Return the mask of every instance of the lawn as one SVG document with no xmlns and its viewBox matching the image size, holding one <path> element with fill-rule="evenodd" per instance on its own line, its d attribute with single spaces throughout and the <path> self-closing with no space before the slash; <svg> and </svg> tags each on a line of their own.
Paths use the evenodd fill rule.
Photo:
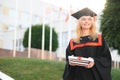
<svg viewBox="0 0 120 80">
<path fill-rule="evenodd" d="M 16 80 L 61 80 L 62 78 L 63 69 L 64 65 L 64 62 L 51 61 L 43 60 L 35 59 L 19 58 L 0 58 L 0 71 L 1 71 L 8 74 L 9 75 Z"/>
<path fill-rule="evenodd" d="M 36 59 L 20 58 L 0 58 L 0 71 L 1 71 L 7 74 L 16 80 L 62 80 L 62 75 L 64 70 L 65 62 L 53 61 L 44 60 Z M 120 69 L 112 69 L 112 76 L 113 80 L 120 80 Z"/>
</svg>

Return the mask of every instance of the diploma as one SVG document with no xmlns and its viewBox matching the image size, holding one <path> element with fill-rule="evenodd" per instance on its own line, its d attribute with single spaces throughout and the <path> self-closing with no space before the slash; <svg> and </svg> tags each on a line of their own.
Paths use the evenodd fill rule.
<svg viewBox="0 0 120 80">
<path fill-rule="evenodd" d="M 71 65 L 83 66 L 87 66 L 89 63 L 90 62 L 94 60 L 90 58 L 80 57 L 75 56 L 71 55 L 73 56 L 68 56 L 70 66 Z"/>
</svg>

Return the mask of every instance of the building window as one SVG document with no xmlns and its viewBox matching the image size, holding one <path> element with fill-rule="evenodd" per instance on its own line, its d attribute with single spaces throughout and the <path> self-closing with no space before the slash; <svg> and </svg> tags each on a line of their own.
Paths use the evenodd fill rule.
<svg viewBox="0 0 120 80">
<path fill-rule="evenodd" d="M 21 12 L 21 19 L 20 19 L 23 27 L 27 28 L 28 27 L 29 27 L 30 22 L 29 18 L 30 20 L 29 16 L 30 17 L 29 13 L 25 12 Z"/>
<path fill-rule="evenodd" d="M 16 10 L 12 8 L 10 9 L 10 17 L 12 17 L 13 18 L 16 19 L 16 17 L 18 16 L 18 13 L 16 14 Z M 17 15 L 17 16 L 16 15 Z"/>
<path fill-rule="evenodd" d="M 15 26 L 11 25 L 8 26 L 8 31 L 12 31 L 15 30 Z"/>
<path fill-rule="evenodd" d="M 9 14 L 9 7 L 5 6 L 3 6 L 2 11 L 3 15 L 8 16 Z"/>
<path fill-rule="evenodd" d="M 22 49 L 22 39 L 17 39 L 16 42 L 16 49 L 17 51 L 21 51 Z"/>
<path fill-rule="evenodd" d="M 38 24 L 40 23 L 40 17 L 36 15 L 34 15 L 32 19 L 32 24 L 35 24 L 33 25 Z"/>
<path fill-rule="evenodd" d="M 23 39 L 16 39 L 16 44 L 15 48 L 16 46 L 16 51 L 23 51 L 22 40 Z M 13 46 L 14 44 L 14 39 L 13 41 Z"/>
<path fill-rule="evenodd" d="M 68 32 L 63 32 L 62 39 L 62 44 L 63 42 L 62 47 L 66 47 L 68 43 L 68 39 L 67 41 L 68 37 Z"/>
<path fill-rule="evenodd" d="M 0 5 L 0 17 L 2 14 L 2 5 Z"/>
</svg>

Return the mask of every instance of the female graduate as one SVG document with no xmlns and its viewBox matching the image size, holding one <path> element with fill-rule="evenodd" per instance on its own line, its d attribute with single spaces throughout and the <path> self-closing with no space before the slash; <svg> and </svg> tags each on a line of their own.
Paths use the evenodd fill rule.
<svg viewBox="0 0 120 80">
<path fill-rule="evenodd" d="M 95 22 L 95 18 L 97 15 L 97 14 L 88 8 L 83 8 L 83 9 L 71 15 L 74 17 L 78 20 L 78 23 L 76 29 L 76 36 L 75 38 L 70 40 L 69 44 L 66 49 L 66 64 L 63 76 L 63 80 L 111 80 L 111 55 L 108 47 L 104 39 L 101 34 L 98 34 L 95 29 L 96 27 Z M 68 57 L 69 56 L 71 56 L 72 55 L 76 57 L 82 56 L 80 57 L 92 59 L 93 60 L 89 62 L 88 65 L 84 66 L 79 66 L 75 64 L 70 64 Z"/>
</svg>

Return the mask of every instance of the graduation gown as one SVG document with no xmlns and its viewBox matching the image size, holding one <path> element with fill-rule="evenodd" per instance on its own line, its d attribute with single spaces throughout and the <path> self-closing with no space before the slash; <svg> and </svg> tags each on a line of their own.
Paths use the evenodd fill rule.
<svg viewBox="0 0 120 80">
<path fill-rule="evenodd" d="M 80 43 L 76 43 L 71 39 L 67 48 L 66 49 L 66 64 L 63 76 L 63 80 L 112 80 L 111 77 L 111 57 L 109 49 L 104 39 L 100 33 L 98 36 L 99 37 L 95 39 L 97 40 L 93 40 L 90 36 L 85 36 L 80 38 Z M 94 59 L 94 63 L 95 63 L 93 67 L 91 68 L 87 68 L 80 66 L 73 66 L 69 65 L 68 59 L 68 55 L 69 56 L 71 55 L 78 56 L 87 57 L 85 58 L 92 57 Z"/>
</svg>

